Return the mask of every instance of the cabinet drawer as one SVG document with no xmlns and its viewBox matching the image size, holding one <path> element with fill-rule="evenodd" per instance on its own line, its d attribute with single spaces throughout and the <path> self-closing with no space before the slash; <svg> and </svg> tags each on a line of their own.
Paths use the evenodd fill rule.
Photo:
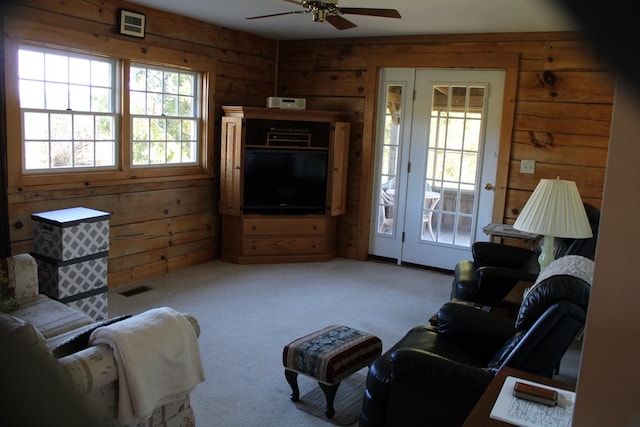
<svg viewBox="0 0 640 427">
<path fill-rule="evenodd" d="M 317 218 L 243 218 L 243 236 L 261 236 L 316 235 L 324 235 L 326 227 L 326 221 L 324 217 Z"/>
<path fill-rule="evenodd" d="M 275 238 L 271 239 L 267 238 L 265 239 L 243 239 L 243 255 L 284 255 L 307 254 L 320 254 L 325 252 L 325 238 L 297 238 L 281 239 Z"/>
</svg>

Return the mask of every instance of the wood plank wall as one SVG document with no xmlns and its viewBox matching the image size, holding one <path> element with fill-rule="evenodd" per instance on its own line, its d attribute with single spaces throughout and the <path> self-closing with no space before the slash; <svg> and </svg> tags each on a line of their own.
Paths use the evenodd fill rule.
<svg viewBox="0 0 640 427">
<path fill-rule="evenodd" d="M 222 114 L 221 105 L 263 105 L 267 97 L 273 95 L 274 88 L 277 42 L 259 37 L 121 1 L 71 0 L 56 2 L 45 0 L 3 1 L 1 16 L 5 25 L 5 38 L 14 36 L 9 29 L 31 27 L 37 32 L 46 25 L 51 38 L 42 42 L 65 44 L 61 37 L 67 28 L 86 33 L 88 47 L 98 38 L 107 49 L 117 41 L 130 42 L 132 50 L 167 49 L 176 53 L 176 57 L 195 55 L 208 58 L 215 70 L 215 86 L 212 107 L 215 111 L 209 115 L 214 128 L 211 153 L 207 153 L 205 173 L 197 176 L 171 179 L 132 179 L 116 181 L 95 181 L 90 179 L 77 185 L 22 187 L 10 181 L 8 187 L 10 233 L 12 254 L 32 250 L 32 228 L 30 214 L 75 206 L 82 206 L 110 212 L 110 249 L 108 259 L 108 286 L 116 287 L 210 260 L 219 258 L 220 226 L 218 213 L 219 125 Z M 121 8 L 146 13 L 146 36 L 144 40 L 119 35 L 117 31 L 117 11 Z M 9 144 L 20 144 L 15 137 Z M 122 54 L 121 46 L 115 54 Z"/>
<path fill-rule="evenodd" d="M 503 221 L 512 223 L 540 179 L 555 177 L 575 181 L 584 200 L 600 208 L 604 179 L 616 75 L 581 33 L 534 33 L 430 36 L 387 38 L 296 41 L 280 42 L 278 82 L 278 96 L 303 97 L 307 99 L 307 107 L 315 109 L 341 109 L 355 112 L 356 118 L 352 126 L 347 214 L 339 219 L 338 254 L 343 257 L 366 259 L 368 248 L 368 215 L 359 199 L 361 174 L 373 167 L 367 159 L 362 159 L 363 117 L 367 101 L 367 58 L 385 56 L 486 53 L 516 53 L 520 56 L 514 127 L 511 143 L 506 202 Z M 536 160 L 535 175 L 519 173 L 521 159 Z"/>
<path fill-rule="evenodd" d="M 32 24 L 74 28 L 92 38 L 122 39 L 115 29 L 119 7 L 147 14 L 146 39 L 134 43 L 135 48 L 156 47 L 206 56 L 215 64 L 214 112 L 210 115 L 214 124 L 212 153 L 208 153 L 209 167 L 205 176 L 175 180 L 130 180 L 126 182 L 88 182 L 80 187 L 24 188 L 8 182 L 9 214 L 12 253 L 32 250 L 30 213 L 75 206 L 84 206 L 111 212 L 111 246 L 109 256 L 109 286 L 115 287 L 219 257 L 220 229 L 218 210 L 219 125 L 222 105 L 264 106 L 266 97 L 274 95 L 305 97 L 309 109 L 345 110 L 354 112 L 351 140 L 347 213 L 339 220 L 338 253 L 344 257 L 366 260 L 368 223 L 360 199 L 360 173 L 372 166 L 361 159 L 363 119 L 367 89 L 367 58 L 371 55 L 387 55 L 450 53 L 519 53 L 521 60 L 504 221 L 512 222 L 540 178 L 554 176 L 575 180 L 584 199 L 599 207 L 601 201 L 615 78 L 597 52 L 577 33 L 542 33 L 319 40 L 311 41 L 275 41 L 120 1 L 76 0 L 53 2 L 46 0 L 5 0 L 1 6 L 4 23 L 16 19 Z M 520 159 L 536 160 L 536 172 L 533 176 L 518 173 Z"/>
</svg>

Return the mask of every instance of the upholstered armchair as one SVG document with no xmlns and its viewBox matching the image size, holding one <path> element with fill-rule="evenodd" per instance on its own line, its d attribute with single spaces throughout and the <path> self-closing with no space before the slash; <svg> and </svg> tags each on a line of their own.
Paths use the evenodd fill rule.
<svg viewBox="0 0 640 427">
<path fill-rule="evenodd" d="M 404 337 L 369 366 L 359 427 L 406 426 L 458 426 L 462 424 L 496 373 L 505 366 L 548 377 L 552 376 L 569 346 L 581 332 L 585 324 L 594 262 L 580 256 L 574 258 L 581 258 L 576 269 L 561 265 L 541 276 L 526 296 L 515 321 L 494 312 L 487 312 L 469 305 L 452 302 L 445 304 L 437 314 L 437 326 L 425 325 L 414 327 Z"/>
<path fill-rule="evenodd" d="M 540 253 L 541 243 L 535 250 L 489 242 L 473 242 L 472 247 L 473 260 L 462 260 L 455 267 L 451 293 L 451 298 L 496 307 L 502 306 L 504 299 L 518 281 L 534 282 L 539 273 L 538 257 Z M 558 238 L 554 239 L 555 248 L 554 253 L 555 259 L 568 255 L 576 255 L 594 259 L 600 220 L 600 211 L 593 206 L 585 203 L 585 209 L 592 229 L 593 237 L 585 239 L 574 239 Z"/>
<path fill-rule="evenodd" d="M 3 347 L 0 357 L 3 389 L 11 391 L 1 399 L 2 413 L 10 415 L 8 425 L 51 425 L 113 427 L 131 426 L 142 427 L 195 427 L 195 417 L 190 402 L 190 392 L 196 384 L 204 379 L 197 340 L 200 330 L 197 320 L 192 315 L 180 313 L 167 307 L 150 310 L 133 316 L 124 316 L 97 322 L 83 312 L 38 293 L 37 263 L 29 254 L 21 254 L 2 261 L 0 312 L 0 331 Z M 159 369 L 151 375 L 162 388 L 163 379 L 176 375 L 182 378 L 187 377 L 189 382 L 177 384 L 172 393 L 158 397 L 133 397 L 140 400 L 147 399 L 146 417 L 138 417 L 143 411 L 143 407 L 136 407 L 137 402 L 130 403 L 131 410 L 124 410 L 123 401 L 131 401 L 140 380 L 130 373 L 142 371 L 153 365 L 155 357 L 179 357 L 174 349 L 179 347 L 189 357 L 185 360 L 179 360 L 176 368 Z M 135 341 L 141 356 L 135 359 L 125 357 L 125 351 L 119 339 L 109 339 L 123 332 L 127 340 Z M 157 322 L 162 338 L 149 343 L 149 334 Z M 123 379 L 125 361 L 127 365 L 127 387 Z"/>
</svg>

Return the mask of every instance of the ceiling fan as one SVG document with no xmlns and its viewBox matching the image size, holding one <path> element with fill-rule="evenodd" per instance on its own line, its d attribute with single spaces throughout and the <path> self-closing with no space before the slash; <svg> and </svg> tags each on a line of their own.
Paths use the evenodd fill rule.
<svg viewBox="0 0 640 427">
<path fill-rule="evenodd" d="M 303 10 L 249 17 L 245 19 L 256 19 L 293 14 L 301 14 L 312 13 L 313 22 L 328 22 L 339 30 L 343 30 L 356 27 L 358 25 L 341 16 L 345 14 L 362 15 L 393 18 L 401 18 L 400 13 L 394 9 L 368 8 L 338 7 L 338 0 L 305 0 L 301 1 L 293 0 L 283 0 L 303 7 Z"/>
</svg>

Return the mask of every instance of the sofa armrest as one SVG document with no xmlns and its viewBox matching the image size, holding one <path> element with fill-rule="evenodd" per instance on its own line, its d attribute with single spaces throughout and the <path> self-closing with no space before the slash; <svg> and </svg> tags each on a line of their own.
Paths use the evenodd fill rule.
<svg viewBox="0 0 640 427">
<path fill-rule="evenodd" d="M 472 246 L 472 252 L 474 261 L 477 267 L 481 267 L 487 265 L 500 266 L 505 268 L 518 269 L 530 258 L 535 255 L 535 251 L 524 248 L 491 242 L 474 242 Z"/>
<path fill-rule="evenodd" d="M 478 280 L 478 289 L 485 289 L 498 286 L 499 283 L 508 283 L 512 285 L 520 280 L 534 283 L 537 277 L 537 274 L 507 268 L 486 266 L 478 268 L 476 272 Z"/>
<path fill-rule="evenodd" d="M 98 389 L 118 379 L 118 374 L 117 363 L 111 347 L 105 344 L 97 344 L 88 347 L 82 350 L 58 359 L 59 363 L 66 375 L 73 385 L 76 392 L 82 394 Z M 188 313 L 182 313 L 184 317 L 188 320 L 196 332 L 196 336 L 200 336 L 200 327 L 196 318 Z M 87 333 L 83 331 L 83 335 Z"/>
<path fill-rule="evenodd" d="M 34 257 L 27 253 L 23 253 L 7 258 L 8 278 L 11 286 L 15 287 L 15 295 L 19 305 L 21 301 L 34 298 L 39 294 L 38 279 L 38 266 Z"/>
<path fill-rule="evenodd" d="M 118 371 L 112 349 L 108 345 L 98 344 L 87 348 L 83 350 L 57 360 L 78 394 L 84 394 L 102 387 L 118 379 Z"/>
</svg>

